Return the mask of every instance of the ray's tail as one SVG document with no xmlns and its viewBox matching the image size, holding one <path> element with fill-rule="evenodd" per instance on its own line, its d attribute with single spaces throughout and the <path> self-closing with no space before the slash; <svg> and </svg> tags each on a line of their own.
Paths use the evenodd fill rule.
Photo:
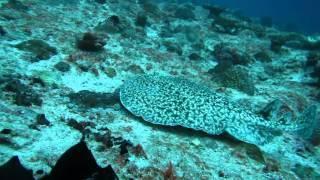
<svg viewBox="0 0 320 180">
<path fill-rule="evenodd" d="M 274 129 L 278 129 L 284 131 L 292 133 L 295 133 L 300 136 L 306 139 L 310 138 L 317 128 L 319 128 L 319 120 L 317 117 L 317 106 L 315 105 L 311 105 L 306 108 L 303 112 L 297 115 L 294 115 L 294 112 L 290 111 L 286 111 L 283 109 L 290 109 L 286 104 L 279 100 L 275 100 L 268 105 L 263 109 L 261 113 L 268 122 L 269 120 L 269 127 Z"/>
<path fill-rule="evenodd" d="M 255 114 L 247 111 L 243 111 L 233 116 L 232 122 L 228 123 L 226 130 L 227 132 L 236 138 L 245 142 L 258 145 L 262 145 L 271 141 L 274 137 L 282 134 L 282 132 L 294 133 L 302 137 L 307 140 L 311 138 L 314 134 L 320 128 L 319 124 L 319 120 L 317 117 L 317 105 L 312 105 L 305 109 L 300 115 L 296 116 L 292 112 L 288 111 L 283 111 L 284 105 L 280 100 L 276 100 L 271 103 L 261 112 L 261 116 Z"/>
</svg>

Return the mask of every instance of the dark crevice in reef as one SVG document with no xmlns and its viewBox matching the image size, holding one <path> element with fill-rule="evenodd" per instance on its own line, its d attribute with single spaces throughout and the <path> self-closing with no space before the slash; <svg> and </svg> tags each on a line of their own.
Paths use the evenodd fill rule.
<svg viewBox="0 0 320 180">
<path fill-rule="evenodd" d="M 118 178 L 113 169 L 111 165 L 103 168 L 98 165 L 92 153 L 83 139 L 79 143 L 73 146 L 64 153 L 60 157 L 55 165 L 52 169 L 50 173 L 41 178 L 41 180 L 78 180 L 82 179 L 103 180 L 114 180 Z M 0 167 L 0 180 L 31 180 L 35 179 L 33 176 L 33 171 L 25 168 L 20 162 L 19 158 L 16 155 L 7 162 Z M 41 172 L 43 170 L 38 170 L 37 174 Z"/>
</svg>

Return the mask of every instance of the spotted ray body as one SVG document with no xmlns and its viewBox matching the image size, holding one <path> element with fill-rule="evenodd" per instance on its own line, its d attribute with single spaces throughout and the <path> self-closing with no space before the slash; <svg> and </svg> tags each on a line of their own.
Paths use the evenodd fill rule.
<svg viewBox="0 0 320 180">
<path fill-rule="evenodd" d="M 136 116 L 140 117 L 149 122 L 162 125 L 175 126 L 179 125 L 185 127 L 203 131 L 209 134 L 218 135 L 225 132 L 242 141 L 258 145 L 266 143 L 273 137 L 271 132 L 279 125 L 274 121 L 266 120 L 262 117 L 250 111 L 233 104 L 225 97 L 218 94 L 206 86 L 195 83 L 186 79 L 166 76 L 150 75 L 142 75 L 126 80 L 120 90 L 120 99 L 125 108 Z"/>
</svg>

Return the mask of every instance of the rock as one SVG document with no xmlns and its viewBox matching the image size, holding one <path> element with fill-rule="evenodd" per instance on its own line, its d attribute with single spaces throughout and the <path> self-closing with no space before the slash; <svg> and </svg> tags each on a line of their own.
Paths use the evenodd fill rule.
<svg viewBox="0 0 320 180">
<path fill-rule="evenodd" d="M 301 35 L 292 34 L 288 34 L 290 35 L 287 35 L 287 41 L 285 43 L 286 46 L 297 49 L 313 51 L 319 51 L 320 49 L 320 40 L 314 41 L 312 41 L 305 37 Z"/>
<path fill-rule="evenodd" d="M 309 52 L 307 56 L 307 60 L 306 65 L 308 67 L 316 67 L 319 63 L 320 65 L 320 53 L 318 52 L 317 52 L 311 51 L 313 52 Z"/>
<path fill-rule="evenodd" d="M 139 2 L 142 4 L 143 10 L 149 14 L 154 16 L 158 16 L 160 14 L 160 10 L 157 4 L 152 2 L 153 1 L 147 1 L 141 2 L 143 1 Z"/>
<path fill-rule="evenodd" d="M 5 33 L 7 33 L 3 27 L 4 26 L 0 26 L 0 35 L 3 36 L 7 34 Z"/>
<path fill-rule="evenodd" d="M 251 24 L 248 28 L 248 30 L 253 31 L 257 38 L 264 38 L 266 35 L 266 29 L 263 27 L 259 25 L 253 24 Z"/>
<path fill-rule="evenodd" d="M 33 54 L 34 57 L 33 62 L 36 62 L 40 60 L 46 60 L 57 54 L 57 52 L 56 48 L 51 46 L 45 42 L 41 40 L 36 39 L 30 40 L 24 41 L 14 46 L 20 50 L 27 51 Z"/>
<path fill-rule="evenodd" d="M 41 106 L 42 104 L 42 100 L 40 97 L 40 95 L 35 92 L 30 88 L 26 85 L 15 79 L 8 82 L 7 83 L 4 88 L 6 92 L 7 91 L 14 92 L 15 94 L 14 99 L 16 104 L 20 106 L 29 106 L 34 105 Z"/>
<path fill-rule="evenodd" d="M 226 9 L 221 7 L 209 4 L 206 4 L 202 6 L 203 8 L 208 10 L 209 12 L 209 13 L 208 17 L 210 18 L 214 18 L 218 17 L 224 12 L 225 12 Z"/>
<path fill-rule="evenodd" d="M 200 35 L 198 34 L 201 34 L 201 27 L 199 26 L 184 26 L 183 31 L 184 32 L 186 37 L 188 41 L 194 43 L 198 43 L 200 40 Z"/>
<path fill-rule="evenodd" d="M 163 45 L 166 47 L 167 51 L 177 53 L 178 55 L 182 55 L 183 51 L 179 44 L 175 42 L 171 41 L 165 41 L 164 40 Z"/>
<path fill-rule="evenodd" d="M 61 74 L 55 71 L 53 71 L 50 69 L 46 70 L 42 70 L 36 71 L 33 72 L 33 76 L 37 78 L 46 86 L 58 87 L 56 86 L 60 85 L 56 83 L 59 83 L 61 80 Z"/>
<path fill-rule="evenodd" d="M 103 144 L 105 148 L 109 148 L 113 147 L 113 137 L 111 135 L 111 131 L 108 129 L 105 130 L 107 131 L 101 134 L 102 133 L 94 133 L 94 137 L 97 142 L 101 142 Z"/>
<path fill-rule="evenodd" d="M 85 142 L 82 139 L 78 144 L 74 145 L 63 154 L 61 156 L 51 171 L 50 174 L 43 178 L 43 180 L 53 180 L 57 179 L 61 180 L 74 179 L 107 179 L 114 180 L 119 178 L 117 176 L 110 165 L 102 169 L 97 163 L 92 153 L 88 148 Z"/>
<path fill-rule="evenodd" d="M 306 166 L 299 164 L 297 164 L 293 169 L 293 171 L 299 178 L 304 179 L 320 179 L 320 174 L 316 172 L 314 168 Z"/>
<path fill-rule="evenodd" d="M 146 15 L 142 13 L 139 13 L 136 18 L 135 22 L 136 26 L 146 27 L 145 26 L 147 25 L 148 21 L 148 19 Z"/>
<path fill-rule="evenodd" d="M 173 36 L 174 34 L 171 29 L 167 26 L 163 26 L 165 27 L 161 27 L 161 29 L 159 33 L 159 36 L 162 38 L 169 38 Z"/>
<path fill-rule="evenodd" d="M 220 170 L 218 172 L 218 176 L 222 178 L 226 176 L 225 175 L 224 171 Z"/>
<path fill-rule="evenodd" d="M 42 100 L 39 96 L 39 95 L 35 93 L 32 91 L 24 91 L 22 92 L 17 92 L 15 98 L 15 104 L 19 105 L 20 106 L 30 106 L 34 105 L 41 106 L 43 101 Z"/>
<path fill-rule="evenodd" d="M 4 136 L 0 136 L 0 145 L 5 146 L 16 149 L 17 148 L 18 148 L 16 143 L 14 142 L 13 142 L 12 138 Z"/>
<path fill-rule="evenodd" d="M 307 41 L 303 42 L 305 43 L 300 46 L 303 48 L 300 48 L 306 50 L 319 51 L 320 49 L 320 40 L 313 42 Z"/>
<path fill-rule="evenodd" d="M 285 43 L 286 42 L 286 38 L 285 38 L 282 36 L 273 36 L 272 38 L 271 36 L 270 43 L 271 41 L 270 48 L 273 52 L 279 53 L 281 51 L 282 47 Z"/>
<path fill-rule="evenodd" d="M 36 85 L 37 84 L 41 86 L 41 87 L 45 87 L 47 85 L 45 83 L 41 78 L 37 77 L 32 77 L 31 79 L 31 83 L 29 84 L 34 85 Z"/>
<path fill-rule="evenodd" d="M 41 125 L 50 126 L 50 121 L 48 121 L 45 115 L 46 114 L 38 114 L 36 117 L 36 123 L 37 125 Z"/>
<path fill-rule="evenodd" d="M 218 63 L 218 66 L 214 69 L 223 71 L 232 66 L 237 65 L 246 65 L 250 63 L 252 61 L 249 55 L 244 53 L 242 54 L 240 54 L 237 50 L 237 49 L 229 47 L 222 43 L 215 45 L 214 48 L 213 54 Z"/>
<path fill-rule="evenodd" d="M 95 128 L 96 125 L 93 122 L 89 121 L 82 121 L 78 122 L 77 120 L 70 118 L 72 119 L 67 119 L 66 122 L 67 120 L 67 125 L 77 130 L 83 134 L 84 136 L 87 132 L 87 127 L 91 128 Z"/>
<path fill-rule="evenodd" d="M 310 76 L 315 78 L 316 79 L 315 82 L 311 83 L 311 85 L 318 87 L 320 87 L 320 53 L 316 52 L 310 52 L 307 57 L 307 61 L 306 64 L 307 70 L 311 70 L 309 72 L 311 71 Z"/>
<path fill-rule="evenodd" d="M 314 132 L 310 138 L 310 140 L 311 144 L 315 146 L 319 146 L 320 144 L 320 127 L 316 128 Z M 320 86 L 320 81 L 319 83 L 319 88 Z"/>
<path fill-rule="evenodd" d="M 317 78 L 319 81 L 320 77 L 320 63 L 318 64 L 314 67 L 313 66 L 313 71 L 311 73 L 311 77 Z"/>
<path fill-rule="evenodd" d="M 112 25 L 117 26 L 120 24 L 120 20 L 119 16 L 115 15 L 113 15 L 109 17 L 108 20 Z"/>
<path fill-rule="evenodd" d="M 201 39 L 200 41 L 192 44 L 191 46 L 194 50 L 198 50 L 199 51 L 205 49 L 205 46 L 203 41 Z"/>
<path fill-rule="evenodd" d="M 249 95 L 254 95 L 255 91 L 255 88 L 253 80 L 250 76 L 248 72 L 244 67 L 238 66 L 234 66 L 223 70 L 216 70 L 214 69 L 208 73 L 212 73 L 213 77 L 212 79 L 217 82 L 221 84 L 222 86 L 227 87 L 233 88 L 248 94 Z"/>
<path fill-rule="evenodd" d="M 95 52 L 103 50 L 103 47 L 106 43 L 100 38 L 96 35 L 92 33 L 88 32 L 86 33 L 84 33 L 82 38 L 76 42 L 77 48 L 83 51 Z"/>
<path fill-rule="evenodd" d="M 174 13 L 174 16 L 177 18 L 187 20 L 191 20 L 195 19 L 195 14 L 194 14 L 192 9 L 190 7 L 182 6 L 180 7 L 178 7 Z"/>
<path fill-rule="evenodd" d="M 65 62 L 62 61 L 54 65 L 55 69 L 56 69 L 62 72 L 68 72 L 70 69 L 71 68 L 69 64 Z"/>
<path fill-rule="evenodd" d="M 63 153 L 54 166 L 49 174 L 41 178 L 41 180 L 55 180 L 84 179 L 107 180 L 117 180 L 118 178 L 113 169 L 111 165 L 109 165 L 105 168 L 101 168 L 97 163 L 92 153 L 83 140 L 82 139 L 79 143 L 73 146 Z M 0 167 L 0 180 L 34 180 L 33 174 L 32 170 L 28 170 L 22 166 L 17 156 L 13 156 L 10 160 L 1 166 Z M 41 175 L 44 173 L 43 170 L 38 170 L 35 174 Z"/>
<path fill-rule="evenodd" d="M 128 153 L 129 152 L 127 148 L 127 146 L 133 145 L 127 141 L 123 141 L 120 145 L 120 155 L 123 155 Z"/>
<path fill-rule="evenodd" d="M 0 132 L 2 134 L 3 134 L 7 135 L 12 133 L 12 130 L 10 129 L 4 128 L 6 129 L 2 129 Z"/>
<path fill-rule="evenodd" d="M 112 78 L 116 76 L 117 74 L 115 69 L 111 67 L 106 67 L 104 70 L 104 71 L 108 77 Z"/>
<path fill-rule="evenodd" d="M 8 1 L 4 6 L 8 8 L 10 8 L 21 11 L 25 11 L 29 10 L 28 6 L 23 4 L 23 3 L 17 0 L 8 0 Z"/>
<path fill-rule="evenodd" d="M 266 159 L 265 167 L 263 168 L 263 172 L 266 173 L 274 172 L 278 172 L 280 169 L 281 168 L 279 162 L 273 159 Z"/>
<path fill-rule="evenodd" d="M 89 72 L 90 68 L 91 68 L 92 64 L 86 63 L 81 63 L 83 64 L 78 64 L 79 69 L 84 72 Z"/>
<path fill-rule="evenodd" d="M 243 142 L 243 146 L 248 157 L 256 161 L 261 163 L 265 163 L 265 159 L 263 153 L 259 148 L 258 146 L 250 144 L 244 144 Z"/>
<path fill-rule="evenodd" d="M 131 64 L 127 69 L 129 71 L 135 74 L 144 74 L 145 73 L 141 66 L 135 64 Z"/>
<path fill-rule="evenodd" d="M 69 97 L 71 101 L 73 101 L 77 104 L 81 106 L 84 106 L 88 108 L 97 107 L 102 107 L 111 106 L 117 103 L 119 103 L 119 99 L 118 94 L 117 92 L 111 93 L 104 93 L 92 92 L 87 90 L 83 90 L 76 93 L 71 93 L 67 96 Z"/>
<path fill-rule="evenodd" d="M 132 149 L 133 154 L 137 157 L 145 157 L 143 158 L 148 159 L 147 155 L 142 145 L 140 144 L 136 144 L 138 145 L 135 145 Z"/>
<path fill-rule="evenodd" d="M 286 45 L 285 46 L 297 49 L 307 50 L 312 51 L 316 51 L 320 50 L 320 40 L 316 41 L 311 41 L 304 36 L 300 34 L 296 33 L 288 33 L 286 34 L 273 34 L 269 36 L 271 43 L 270 49 L 275 52 L 278 53 L 279 53 L 282 47 L 282 46 Z"/>
<path fill-rule="evenodd" d="M 192 53 L 188 56 L 190 60 L 196 61 L 201 59 L 201 56 L 197 53 Z"/>
<path fill-rule="evenodd" d="M 6 91 L 14 92 L 23 91 L 23 90 L 28 88 L 27 87 L 25 84 L 21 83 L 21 81 L 16 79 L 11 79 L 10 81 L 9 79 L 4 88 L 5 92 Z"/>
<path fill-rule="evenodd" d="M 146 70 L 149 71 L 152 69 L 153 69 L 153 65 L 151 63 L 147 63 L 146 66 Z"/>
<path fill-rule="evenodd" d="M 90 70 L 92 74 L 94 74 L 97 78 L 100 74 L 99 71 L 96 67 L 92 67 Z"/>
<path fill-rule="evenodd" d="M 60 0 L 47 0 L 43 3 L 47 3 L 45 4 L 52 6 L 57 6 L 61 5 L 66 6 L 75 6 L 79 4 L 79 1 L 77 0 L 70 0 L 66 1 Z"/>
<path fill-rule="evenodd" d="M 95 28 L 98 32 L 102 32 L 115 34 L 116 33 L 121 33 L 125 31 L 125 29 L 129 27 L 128 22 L 125 21 L 125 18 L 120 18 L 119 16 L 115 15 L 111 15 L 105 20 L 97 25 Z"/>
<path fill-rule="evenodd" d="M 36 171 L 36 174 L 41 176 L 42 174 L 43 176 L 44 172 L 42 169 L 40 169 Z"/>
<path fill-rule="evenodd" d="M 196 146 L 200 146 L 201 145 L 201 141 L 197 138 L 195 140 L 194 138 L 191 142 L 192 145 Z"/>
<path fill-rule="evenodd" d="M 102 4 L 106 3 L 106 0 L 95 0 L 95 2 Z"/>
<path fill-rule="evenodd" d="M 231 19 L 220 16 L 219 16 L 214 19 L 215 20 L 212 24 L 212 29 L 217 32 L 229 34 L 234 35 L 238 34 L 244 28 L 238 20 Z"/>
<path fill-rule="evenodd" d="M 254 57 L 255 59 L 262 62 L 271 62 L 272 60 L 268 52 L 263 50 L 258 52 L 254 55 Z"/>
<path fill-rule="evenodd" d="M 3 180 L 34 180 L 33 174 L 32 170 L 29 170 L 22 166 L 18 157 L 17 156 L 13 156 L 9 161 L 4 164 L 0 166 L 0 179 Z"/>
</svg>

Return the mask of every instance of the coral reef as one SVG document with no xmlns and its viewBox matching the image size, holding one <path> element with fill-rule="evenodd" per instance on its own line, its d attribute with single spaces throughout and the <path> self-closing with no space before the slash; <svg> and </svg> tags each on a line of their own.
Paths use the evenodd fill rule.
<svg viewBox="0 0 320 180">
<path fill-rule="evenodd" d="M 73 155 L 79 151 L 68 151 L 79 146 L 87 155 L 76 156 L 70 163 L 62 162 L 76 171 L 70 179 L 75 179 L 87 172 L 83 179 L 103 178 L 106 171 L 122 179 L 317 179 L 320 173 L 319 150 L 320 146 L 319 107 L 320 92 L 319 35 L 310 35 L 282 31 L 276 26 L 277 19 L 245 17 L 235 10 L 212 4 L 205 4 L 177 1 L 123 0 L 42 0 L 0 0 L 0 164 L 11 163 L 18 167 L 25 166 L 27 178 L 41 179 L 49 177 L 66 153 Z M 11 179 L 23 179 L 23 173 L 9 173 Z M 82 157 L 88 157 L 93 166 L 80 162 Z M 0 179 L 5 179 L 2 175 L 3 170 L 0 166 Z M 86 142 L 79 142 L 83 137 Z"/>
<path fill-rule="evenodd" d="M 84 33 L 83 37 L 79 40 L 77 42 L 77 48 L 84 51 L 100 51 L 102 50 L 104 45 L 105 45 L 105 42 L 97 37 L 97 36 L 91 33 L 87 32 L 88 33 Z"/>
<path fill-rule="evenodd" d="M 223 70 L 217 69 L 219 70 L 213 69 L 211 72 L 213 76 L 213 80 L 221 84 L 222 86 L 237 89 L 251 96 L 255 94 L 255 86 L 252 78 L 248 72 L 245 67 L 239 66 L 234 66 Z"/>
<path fill-rule="evenodd" d="M 57 54 L 57 52 L 56 48 L 50 46 L 50 45 L 43 41 L 42 40 L 34 39 L 35 40 L 30 40 L 22 42 L 14 46 L 17 48 L 21 50 L 27 51 L 33 54 L 32 61 L 35 62 L 39 60 L 46 60 L 50 58 L 52 56 Z"/>
</svg>

